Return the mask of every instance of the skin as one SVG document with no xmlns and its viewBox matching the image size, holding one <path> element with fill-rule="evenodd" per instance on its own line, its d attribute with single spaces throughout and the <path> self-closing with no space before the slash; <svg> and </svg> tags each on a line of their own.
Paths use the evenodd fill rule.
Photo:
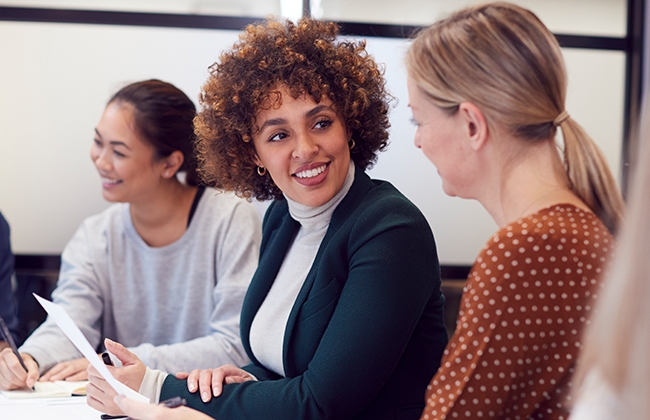
<svg viewBox="0 0 650 420">
<path fill-rule="evenodd" d="M 266 168 L 275 183 L 289 198 L 303 205 L 315 207 L 327 203 L 341 190 L 349 169 L 350 157 L 348 142 L 350 138 L 343 121 L 333 108 L 333 102 L 327 97 L 319 103 L 304 95 L 295 99 L 290 96 L 285 86 L 280 86 L 278 90 L 283 98 L 281 107 L 265 106 L 256 116 L 257 126 L 253 136 L 257 165 Z M 206 402 L 222 394 L 223 384 L 239 383 L 255 379 L 247 372 L 230 364 L 215 369 L 195 370 L 190 373 L 179 373 L 176 377 L 187 380 L 189 392 L 200 391 L 202 400 Z M 121 414 L 125 408 L 116 405 L 115 393 L 90 365 L 89 370 L 88 405 L 108 414 Z M 127 350 L 114 349 L 113 344 L 106 341 L 106 348 L 126 365 L 121 368 L 109 368 L 118 379 L 137 391 L 144 376 L 144 364 Z M 124 406 L 124 399 L 117 400 Z M 135 403 L 127 408 L 136 407 Z"/>
<path fill-rule="evenodd" d="M 136 230 L 146 243 L 153 247 L 165 246 L 174 242 L 182 236 L 187 227 L 187 216 L 197 188 L 186 186 L 177 180 L 176 173 L 181 166 L 184 158 L 182 152 L 174 151 L 166 158 L 158 158 L 154 148 L 142 138 L 135 129 L 132 104 L 113 102 L 108 105 L 96 127 L 93 141 L 90 151 L 90 156 L 102 180 L 102 195 L 109 202 L 130 202 L 131 216 Z M 58 363 L 40 378 L 37 364 L 30 354 L 21 353 L 29 372 L 24 371 L 15 355 L 7 348 L 0 352 L 0 389 L 6 390 L 32 387 L 36 380 L 47 381 L 65 380 L 74 381 L 87 379 L 87 369 L 89 362 L 84 358 Z"/>
<path fill-rule="evenodd" d="M 0 352 L 0 389 L 5 390 L 9 390 L 31 388 L 39 377 L 38 365 L 29 354 L 20 353 L 29 371 L 25 372 L 18 359 L 8 346 Z"/>
<path fill-rule="evenodd" d="M 553 138 L 530 142 L 517 138 L 497 124 L 489 125 L 481 109 L 469 102 L 461 102 L 456 112 L 451 115 L 433 104 L 410 77 L 408 81 L 409 103 L 417 126 L 415 144 L 436 167 L 442 179 L 445 192 L 449 195 L 475 199 L 479 201 L 501 228 L 520 218 L 559 203 L 572 204 L 586 211 L 592 211 L 569 189 L 566 173 Z"/>
<path fill-rule="evenodd" d="M 460 108 L 453 114 L 434 105 L 410 78 L 408 84 L 411 111 L 413 116 L 412 120 L 417 127 L 414 142 L 415 146 L 423 151 L 426 157 L 434 164 L 443 182 L 443 189 L 448 196 L 462 196 L 469 194 L 468 189 L 471 178 L 475 174 L 471 167 L 476 164 L 472 155 L 472 144 L 465 132 L 465 123 L 468 117 Z"/>
<path fill-rule="evenodd" d="M 306 206 L 315 207 L 325 204 L 342 188 L 349 168 L 350 154 L 348 143 L 350 136 L 347 132 L 343 121 L 334 110 L 332 101 L 326 97 L 319 103 L 314 102 L 312 98 L 303 95 L 295 99 L 290 96 L 285 87 L 281 86 L 279 90 L 282 97 L 282 105 L 277 109 L 271 106 L 258 112 L 256 116 L 257 128 L 253 136 L 253 141 L 257 155 L 256 164 L 267 169 L 275 184 L 291 199 Z"/>
<path fill-rule="evenodd" d="M 207 420 L 212 418 L 202 413 L 184 406 L 173 408 L 169 408 L 159 405 L 148 404 L 134 401 L 122 396 L 117 395 L 114 400 L 117 406 L 127 415 L 131 418 L 143 420 L 156 420 L 160 419 L 173 420 Z"/>
</svg>

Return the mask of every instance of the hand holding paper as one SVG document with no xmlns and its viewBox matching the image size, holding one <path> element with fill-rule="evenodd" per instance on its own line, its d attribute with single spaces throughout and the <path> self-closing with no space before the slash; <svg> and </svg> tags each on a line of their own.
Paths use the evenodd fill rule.
<svg viewBox="0 0 650 420">
<path fill-rule="evenodd" d="M 113 376 L 107 367 L 97 356 L 97 354 L 78 327 L 63 308 L 56 304 L 40 297 L 34 293 L 34 296 L 64 333 L 84 356 L 114 391 L 119 395 L 125 396 L 133 400 L 143 402 L 149 402 L 148 398 L 143 396 L 120 382 Z"/>
</svg>

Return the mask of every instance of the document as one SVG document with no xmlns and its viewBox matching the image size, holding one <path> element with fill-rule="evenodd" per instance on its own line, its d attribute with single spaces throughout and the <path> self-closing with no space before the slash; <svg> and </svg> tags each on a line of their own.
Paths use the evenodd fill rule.
<svg viewBox="0 0 650 420">
<path fill-rule="evenodd" d="M 149 403 L 149 399 L 133 390 L 120 382 L 113 376 L 94 350 L 81 331 L 63 307 L 47 300 L 33 293 L 34 296 L 67 337 L 108 383 L 119 395 L 125 396 L 133 400 L 142 402 Z"/>
<path fill-rule="evenodd" d="M 47 398 L 70 397 L 74 395 L 85 395 L 85 387 L 88 381 L 61 381 L 45 382 L 37 381 L 34 385 L 34 390 L 26 389 L 7 391 L 0 391 L 2 395 L 9 399 Z"/>
</svg>

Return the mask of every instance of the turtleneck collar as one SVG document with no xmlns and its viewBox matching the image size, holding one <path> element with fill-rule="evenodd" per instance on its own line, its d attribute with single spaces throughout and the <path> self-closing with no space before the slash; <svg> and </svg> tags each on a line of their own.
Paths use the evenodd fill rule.
<svg viewBox="0 0 650 420">
<path fill-rule="evenodd" d="M 315 225 L 319 225 L 324 222 L 328 225 L 334 211 L 338 205 L 347 194 L 353 184 L 355 172 L 355 167 L 354 162 L 350 160 L 349 169 L 342 187 L 327 203 L 317 207 L 312 207 L 304 205 L 292 200 L 284 194 L 287 201 L 290 214 L 292 218 L 300 223 L 303 228 L 315 227 Z"/>
</svg>

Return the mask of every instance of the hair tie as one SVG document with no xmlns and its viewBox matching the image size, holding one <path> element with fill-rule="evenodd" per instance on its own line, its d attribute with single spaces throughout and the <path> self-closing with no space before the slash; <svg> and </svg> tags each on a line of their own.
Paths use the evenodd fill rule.
<svg viewBox="0 0 650 420">
<path fill-rule="evenodd" d="M 556 127 L 560 126 L 563 122 L 569 118 L 570 118 L 570 116 L 566 110 L 563 110 L 553 121 L 553 125 Z"/>
</svg>

